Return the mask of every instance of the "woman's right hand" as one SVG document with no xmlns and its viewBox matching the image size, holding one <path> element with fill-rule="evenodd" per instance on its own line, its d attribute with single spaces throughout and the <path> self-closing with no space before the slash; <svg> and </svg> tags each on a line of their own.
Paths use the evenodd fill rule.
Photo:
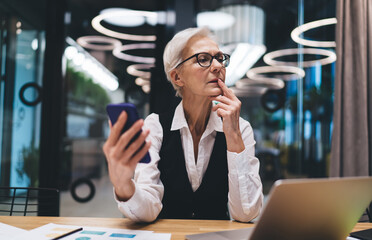
<svg viewBox="0 0 372 240">
<path fill-rule="evenodd" d="M 132 197 L 135 191 L 135 187 L 133 181 L 131 180 L 134 174 L 137 164 L 145 155 L 148 151 L 151 145 L 151 142 L 145 142 L 146 138 L 149 134 L 149 130 L 143 130 L 136 140 L 132 142 L 129 141 L 140 131 L 144 123 L 142 119 L 135 122 L 127 131 L 122 134 L 121 132 L 127 120 L 127 114 L 124 110 L 120 115 L 116 123 L 112 126 L 110 121 L 110 134 L 103 146 L 103 150 L 107 160 L 109 176 L 112 183 L 115 189 L 115 193 L 120 201 L 127 201 Z"/>
</svg>

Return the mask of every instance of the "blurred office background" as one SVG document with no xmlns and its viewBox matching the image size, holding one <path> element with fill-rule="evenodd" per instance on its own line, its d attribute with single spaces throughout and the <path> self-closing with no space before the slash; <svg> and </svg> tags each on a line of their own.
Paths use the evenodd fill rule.
<svg viewBox="0 0 372 240">
<path fill-rule="evenodd" d="M 193 1 L 175 0 L 57 0 L 0 0 L 0 157 L 0 186 L 16 186 L 55 187 L 61 190 L 60 216 L 93 216 L 104 217 L 121 216 L 114 202 L 102 146 L 110 130 L 104 108 L 108 103 L 131 102 L 137 106 L 142 117 L 165 110 L 179 101 L 176 97 L 163 72 L 162 55 L 165 44 L 176 32 L 188 27 L 207 26 L 213 30 L 220 40 L 221 48 L 232 56 L 231 65 L 227 71 L 227 82 L 242 102 L 241 116 L 250 122 L 254 129 L 257 143 L 256 154 L 261 163 L 260 175 L 264 184 L 264 194 L 268 193 L 273 182 L 278 179 L 328 177 L 330 164 L 336 56 L 335 52 L 336 0 L 197 0 Z"/>
</svg>

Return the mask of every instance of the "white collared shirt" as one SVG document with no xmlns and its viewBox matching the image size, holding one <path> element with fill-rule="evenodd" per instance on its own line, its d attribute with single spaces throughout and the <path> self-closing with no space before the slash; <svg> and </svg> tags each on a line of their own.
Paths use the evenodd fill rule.
<svg viewBox="0 0 372 240">
<path fill-rule="evenodd" d="M 252 128 L 248 122 L 240 118 L 239 120 L 240 128 L 245 146 L 245 150 L 240 153 L 236 153 L 227 151 L 228 171 L 229 186 L 228 203 L 230 214 L 233 219 L 244 222 L 248 222 L 258 216 L 263 204 L 262 184 L 259 175 L 259 162 L 255 155 L 253 132 Z M 142 221 L 149 222 L 155 220 L 162 208 L 162 200 L 164 192 L 164 187 L 160 179 L 160 172 L 157 166 L 160 159 L 159 153 L 162 145 L 163 131 L 157 114 L 151 114 L 145 120 L 144 128 L 150 129 L 149 141 L 150 139 L 152 144 L 150 151 L 151 162 L 147 164 L 138 164 L 134 176 L 135 192 L 131 199 L 125 202 L 117 201 L 119 210 L 127 217 L 135 221 Z M 217 132 L 223 132 L 222 127 L 222 120 L 212 111 L 206 128 L 199 142 L 197 161 L 195 162 L 193 142 L 189 128 L 184 115 L 182 101 L 176 108 L 170 131 L 180 130 L 181 140 L 185 158 L 187 172 L 193 191 L 196 191 L 200 185 L 205 172 L 207 168 L 214 144 Z"/>
</svg>

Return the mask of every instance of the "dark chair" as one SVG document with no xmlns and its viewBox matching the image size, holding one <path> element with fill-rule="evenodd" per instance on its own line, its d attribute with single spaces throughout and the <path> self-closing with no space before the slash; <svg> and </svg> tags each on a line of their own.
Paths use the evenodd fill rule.
<svg viewBox="0 0 372 240">
<path fill-rule="evenodd" d="M 12 216 L 16 215 L 21 216 L 59 216 L 59 190 L 52 188 L 43 188 L 21 187 L 0 187 L 0 215 L 5 215 Z"/>
</svg>

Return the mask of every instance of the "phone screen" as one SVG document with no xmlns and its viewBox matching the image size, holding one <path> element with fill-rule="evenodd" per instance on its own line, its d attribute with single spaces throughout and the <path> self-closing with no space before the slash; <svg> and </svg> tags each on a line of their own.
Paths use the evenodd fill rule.
<svg viewBox="0 0 372 240">
<path fill-rule="evenodd" d="M 139 118 L 135 105 L 128 103 L 121 103 L 117 104 L 111 104 L 107 105 L 106 110 L 112 124 L 113 125 L 115 124 L 122 111 L 126 111 L 128 116 L 127 121 L 124 126 L 122 130 L 122 133 L 128 130 Z M 147 153 L 144 157 L 140 162 L 143 163 L 148 163 L 151 161 L 149 153 L 147 151 Z M 132 138 L 130 143 L 134 141 L 139 135 L 142 132 L 140 131 Z"/>
</svg>

